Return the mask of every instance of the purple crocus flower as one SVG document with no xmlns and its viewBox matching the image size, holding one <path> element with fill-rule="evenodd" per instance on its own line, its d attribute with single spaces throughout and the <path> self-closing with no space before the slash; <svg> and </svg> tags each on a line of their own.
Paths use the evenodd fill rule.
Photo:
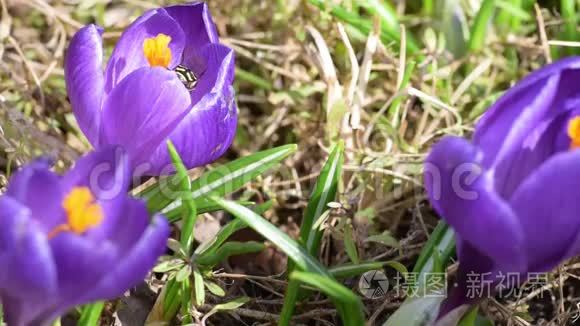
<svg viewBox="0 0 580 326">
<path fill-rule="evenodd" d="M 30 326 L 45 325 L 74 306 L 97 300 L 116 298 L 144 279 L 159 257 L 164 251 L 169 234 L 169 225 L 163 216 L 154 216 L 151 222 L 146 207 L 142 201 L 128 197 L 127 193 L 130 177 L 126 155 L 119 150 L 109 147 L 80 158 L 72 170 L 62 177 L 50 171 L 48 162 L 37 161 L 23 168 L 11 178 L 7 191 L 0 199 L 0 301 L 3 306 L 5 321 L 11 326 Z"/>
<path fill-rule="evenodd" d="M 178 150 L 186 166 L 190 168 L 209 163 L 220 157 L 230 145 L 235 133 L 237 121 L 237 111 L 232 83 L 234 78 L 234 51 L 220 43 L 215 26 L 205 2 L 168 7 L 147 11 L 123 32 L 103 72 L 102 28 L 90 24 L 78 31 L 71 41 L 65 60 L 65 72 L 66 84 L 73 111 L 83 132 L 94 147 L 99 148 L 109 144 L 122 145 L 130 155 L 132 168 L 138 168 L 137 173 L 155 175 L 171 172 L 171 161 L 166 149 L 165 140 L 170 139 Z"/>
<path fill-rule="evenodd" d="M 522 282 L 532 273 L 541 273 L 551 270 L 564 260 L 580 254 L 580 149 L 580 97 L 580 57 L 563 59 L 532 73 L 509 90 L 487 111 L 478 124 L 471 142 L 457 137 L 447 136 L 434 146 L 426 161 L 425 182 L 430 201 L 434 208 L 455 230 L 458 256 L 460 262 L 457 283 L 442 306 L 440 316 L 463 304 L 472 303 L 487 295 L 485 287 L 492 288 L 513 285 L 504 281 L 509 272 Z"/>
</svg>

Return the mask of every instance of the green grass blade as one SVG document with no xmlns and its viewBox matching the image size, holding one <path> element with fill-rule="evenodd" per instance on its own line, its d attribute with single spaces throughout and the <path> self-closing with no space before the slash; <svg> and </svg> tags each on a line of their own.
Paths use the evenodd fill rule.
<svg viewBox="0 0 580 326">
<path fill-rule="evenodd" d="M 417 282 L 413 287 L 420 288 L 427 286 L 423 283 L 429 278 L 425 274 L 434 273 L 445 273 L 444 268 L 450 259 L 454 252 L 455 246 L 455 239 L 453 230 L 444 222 L 440 221 L 435 229 L 430 236 L 421 253 L 412 272 L 417 274 L 416 278 Z M 415 326 L 423 325 L 437 316 L 433 316 L 444 297 L 442 296 L 427 296 L 416 298 L 408 298 L 403 304 L 387 321 L 383 326 L 409 325 Z"/>
<path fill-rule="evenodd" d="M 435 255 L 437 256 L 441 264 L 446 265 L 454 252 L 455 246 L 455 239 L 453 230 L 444 222 L 440 221 L 431 235 L 429 239 L 423 248 L 419 257 L 413 269 L 413 273 L 431 273 L 436 265 L 435 259 Z"/>
<path fill-rule="evenodd" d="M 403 101 L 403 97 L 399 96 L 394 99 L 388 111 L 389 119 L 393 128 L 398 128 L 400 124 L 400 108 Z M 409 61 L 406 65 L 401 84 L 397 90 L 401 91 L 408 87 L 411 77 L 416 65 L 416 61 Z"/>
<path fill-rule="evenodd" d="M 313 228 L 317 223 L 318 220 L 327 208 L 329 203 L 335 200 L 336 195 L 342 171 L 344 146 L 342 142 L 338 142 L 332 151 L 318 178 L 313 192 L 310 197 L 301 226 L 300 237 L 301 241 L 305 244 L 312 256 L 317 254 L 322 234 L 318 228 Z"/>
<path fill-rule="evenodd" d="M 311 273 L 294 271 L 290 276 L 290 279 L 298 281 L 316 288 L 318 289 L 329 297 L 337 307 L 344 326 L 360 326 L 365 324 L 362 301 L 350 290 L 341 284 L 331 278 Z"/>
<path fill-rule="evenodd" d="M 400 35 L 400 24 L 397 13 L 394 7 L 386 0 L 367 0 L 360 2 L 360 6 L 366 9 L 371 14 L 379 17 L 381 21 L 381 26 L 383 30 L 387 30 L 389 35 Z M 411 33 L 407 30 L 406 37 L 406 42 L 412 44 L 408 47 L 411 51 L 409 52 L 414 53 L 417 42 Z M 398 41 L 400 39 L 397 37 Z"/>
<path fill-rule="evenodd" d="M 396 261 L 388 261 L 384 262 L 365 262 L 357 264 L 347 264 L 330 268 L 329 271 L 335 278 L 340 279 L 357 276 L 363 274 L 368 271 L 378 270 L 382 270 L 385 265 L 390 267 L 394 269 L 402 275 L 406 275 L 408 271 L 405 266 L 400 263 Z"/>
<path fill-rule="evenodd" d="M 239 219 L 235 219 L 227 224 L 219 230 L 215 237 L 197 247 L 194 254 L 200 258 L 193 258 L 196 259 L 205 259 L 204 256 L 209 256 L 214 255 L 216 251 L 232 234 L 241 229 L 242 229 L 248 226 L 244 221 Z"/>
<path fill-rule="evenodd" d="M 215 197 L 211 198 L 224 208 L 224 209 L 239 219 L 242 220 L 250 227 L 274 244 L 280 249 L 302 270 L 324 275 L 330 275 L 326 269 L 303 248 L 294 240 L 285 233 L 269 222 L 251 210 L 234 202 Z"/>
<path fill-rule="evenodd" d="M 198 215 L 209 213 L 221 210 L 221 206 L 204 198 L 194 199 Z M 165 209 L 160 212 L 167 218 L 170 223 L 178 222 L 181 218 L 182 220 L 184 205 L 183 201 L 180 205 L 176 207 L 174 206 L 170 209 Z M 235 201 L 239 204 L 245 206 L 251 206 L 255 204 L 254 202 L 250 201 Z"/>
<path fill-rule="evenodd" d="M 301 225 L 300 238 L 301 242 L 306 248 L 311 255 L 316 256 L 322 233 L 316 225 L 319 219 L 327 208 L 328 203 L 335 200 L 338 185 L 342 170 L 344 145 L 341 141 L 333 149 L 317 180 L 314 190 L 310 197 Z M 280 318 L 280 324 L 283 325 L 289 324 L 298 298 L 299 284 L 297 281 L 290 280 L 286 291 L 285 298 Z M 287 269 L 290 274 L 293 270 L 294 266 L 289 263 Z"/>
<path fill-rule="evenodd" d="M 189 191 L 191 188 L 191 182 L 187 173 L 187 170 L 184 165 L 179 154 L 174 146 L 171 141 L 167 141 L 167 148 L 173 164 L 177 173 L 171 178 L 177 181 L 180 189 L 178 190 Z"/>
<path fill-rule="evenodd" d="M 508 30 L 513 33 L 518 31 L 520 27 L 522 20 L 527 21 L 531 20 L 532 16 L 522 8 L 523 4 L 523 0 L 497 0 L 496 5 L 501 9 L 496 20 L 497 25 L 503 28 L 503 30 Z"/>
<path fill-rule="evenodd" d="M 198 198 L 210 194 L 223 196 L 239 189 L 244 185 L 263 173 L 293 153 L 297 150 L 297 145 L 290 144 L 267 150 L 227 163 L 214 169 L 209 172 L 204 174 L 192 182 L 192 198 Z"/>
<path fill-rule="evenodd" d="M 435 3 L 434 5 L 435 0 L 423 0 L 422 9 L 422 13 L 426 16 L 428 17 L 433 15 L 435 10 Z"/>
<path fill-rule="evenodd" d="M 221 205 L 224 209 L 243 221 L 248 225 L 282 250 L 292 261 L 295 266 L 302 270 L 331 277 L 327 270 L 316 260 L 301 246 L 278 228 L 249 209 L 234 202 L 225 200 L 217 197 L 212 197 L 212 199 Z M 284 308 L 279 321 L 279 325 L 289 325 L 291 316 L 291 313 L 284 313 L 288 308 Z M 297 295 L 297 288 L 293 295 Z M 285 303 L 284 307 L 288 307 Z M 296 286 L 299 285 L 295 282 Z"/>
<path fill-rule="evenodd" d="M 189 311 L 189 307 L 191 306 L 192 302 L 192 298 L 191 283 L 188 277 L 181 284 L 181 310 L 182 310 L 181 314 L 182 318 L 181 322 L 184 324 L 192 323 L 193 319 Z"/>
<path fill-rule="evenodd" d="M 273 85 L 269 81 L 258 76 L 252 73 L 239 68 L 236 68 L 236 72 L 235 72 L 237 80 L 241 80 L 245 81 L 265 90 L 270 91 L 274 89 Z"/>
<path fill-rule="evenodd" d="M 523 7 L 523 0 L 496 0 L 496 5 L 501 11 L 498 15 L 497 20 L 501 20 L 500 19 L 504 13 L 508 15 L 512 18 L 511 23 L 513 28 L 513 18 L 518 18 L 518 24 L 520 20 L 527 22 L 534 20 L 534 16 L 521 7 Z"/>
<path fill-rule="evenodd" d="M 193 252 L 194 236 L 194 230 L 198 215 L 196 210 L 195 201 L 190 198 L 184 198 L 183 201 L 185 205 L 183 211 L 183 225 L 181 231 L 180 243 L 184 250 L 189 257 Z"/>
<path fill-rule="evenodd" d="M 427 296 L 410 300 L 406 300 L 404 304 L 396 311 L 389 318 L 382 326 L 399 326 L 403 325 L 408 326 L 415 326 L 432 325 L 437 316 L 438 308 L 444 298 L 441 296 Z M 457 325 L 455 324 L 441 324 L 444 325 Z"/>
<path fill-rule="evenodd" d="M 78 326 L 98 326 L 101 313 L 104 308 L 104 302 L 96 302 L 96 303 L 85 305 L 82 309 L 81 315 L 78 321 Z M 2 325 L 2 321 L 0 318 L 0 325 Z"/>
<path fill-rule="evenodd" d="M 578 5 L 577 0 L 561 0 L 560 2 L 561 14 L 564 22 L 563 26 L 563 30 L 560 37 L 564 40 L 571 41 L 578 41 L 580 35 L 577 31 L 577 25 L 576 10 Z M 578 48 L 569 47 L 565 47 L 561 49 L 560 53 L 567 56 L 577 54 L 580 52 Z"/>
<path fill-rule="evenodd" d="M 479 52 L 485 46 L 485 42 L 488 31 L 488 26 L 491 19 L 495 10 L 495 0 L 483 0 L 479 10 L 474 20 L 471 30 L 469 44 L 469 50 L 472 52 Z"/>
<path fill-rule="evenodd" d="M 256 153 L 236 160 L 217 167 L 205 173 L 191 183 L 191 197 L 196 200 L 196 204 L 210 194 L 223 196 L 240 189 L 247 183 L 271 168 L 296 151 L 297 145 L 290 144 Z M 150 211 L 170 211 L 182 205 L 182 199 L 176 194 L 174 194 L 167 190 L 163 191 L 161 186 L 158 184 L 150 189 L 145 191 L 139 196 L 146 200 Z"/>
<path fill-rule="evenodd" d="M 182 204 L 183 223 L 180 241 L 182 247 L 187 255 L 191 255 L 193 251 L 194 233 L 194 229 L 198 214 L 197 213 L 195 202 L 189 195 L 191 191 L 191 182 L 186 169 L 180 157 L 171 141 L 168 141 L 167 146 L 171 159 L 176 171 L 175 178 L 178 180 L 181 193 L 184 194 L 182 197 L 183 206 Z"/>
<path fill-rule="evenodd" d="M 350 25 L 365 35 L 368 35 L 372 29 L 373 24 L 371 20 L 364 19 L 357 14 L 349 11 L 342 6 L 333 4 L 329 1 L 321 0 L 309 0 L 309 3 L 324 11 L 328 10 L 329 13 L 338 19 Z M 400 47 L 400 33 L 382 25 L 381 30 L 381 39 L 386 44 L 394 42 Z M 418 52 L 419 48 L 413 38 L 407 33 L 406 47 L 409 54 L 414 54 Z"/>
<path fill-rule="evenodd" d="M 345 248 L 345 250 L 347 254 L 352 262 L 352 263 L 357 264 L 360 262 L 358 254 L 358 250 L 354 239 L 352 225 L 349 223 L 345 225 L 344 230 L 344 241 L 343 241 Z"/>
<path fill-rule="evenodd" d="M 212 267 L 225 260 L 229 257 L 234 255 L 238 255 L 250 253 L 254 253 L 259 252 L 265 249 L 266 247 L 263 243 L 252 241 L 245 242 L 241 242 L 231 241 L 232 242 L 227 242 L 217 249 L 214 254 L 210 255 L 205 255 L 198 257 L 194 259 L 194 263 L 205 266 Z"/>
<path fill-rule="evenodd" d="M 363 274 L 368 271 L 377 270 L 383 270 L 384 262 L 364 262 L 357 264 L 347 264 L 330 268 L 329 271 L 335 278 L 340 279 L 348 278 L 356 276 Z"/>
<path fill-rule="evenodd" d="M 180 285 L 174 278 L 168 281 L 165 286 L 165 291 L 161 293 L 164 295 L 163 302 L 163 320 L 167 321 L 171 320 L 177 313 L 180 307 L 180 299 L 179 295 L 181 291 L 180 290 Z"/>
<path fill-rule="evenodd" d="M 279 324 L 284 326 L 289 325 L 292 318 L 298 297 L 299 292 L 300 288 L 300 284 L 298 280 L 294 279 L 290 279 L 284 297 L 284 301 L 282 309 L 280 316 Z M 288 265 L 287 272 L 291 272 L 294 268 L 289 263 Z"/>
<path fill-rule="evenodd" d="M 364 1 L 360 1 L 360 5 L 372 14 L 380 17 L 382 23 L 386 28 L 390 29 L 394 33 L 398 33 L 400 29 L 399 22 L 397 18 L 397 12 L 390 4 L 383 0 L 368 0 Z"/>
<path fill-rule="evenodd" d="M 169 154 L 175 169 L 176 173 L 166 181 L 177 184 L 178 188 L 177 193 L 181 195 L 183 204 L 181 208 L 183 215 L 183 225 L 179 244 L 187 256 L 192 255 L 194 238 L 193 236 L 194 228 L 197 217 L 197 212 L 194 199 L 189 196 L 191 192 L 191 182 L 186 169 L 172 142 L 168 141 L 167 145 Z M 180 307 L 182 307 L 184 317 L 186 322 L 191 319 L 187 311 L 191 301 L 191 286 L 189 281 L 189 277 L 191 273 L 191 267 L 187 264 L 177 273 L 176 277 L 168 282 L 164 296 L 163 317 L 169 320 L 176 314 Z"/>
<path fill-rule="evenodd" d="M 445 47 L 448 51 L 452 53 L 455 58 L 459 58 L 464 57 L 468 49 L 469 29 L 466 16 L 459 0 L 443 0 L 437 10 L 435 18 L 440 21 L 439 28 L 443 34 Z M 437 40 L 434 40 L 435 44 L 433 45 L 437 46 Z"/>
</svg>

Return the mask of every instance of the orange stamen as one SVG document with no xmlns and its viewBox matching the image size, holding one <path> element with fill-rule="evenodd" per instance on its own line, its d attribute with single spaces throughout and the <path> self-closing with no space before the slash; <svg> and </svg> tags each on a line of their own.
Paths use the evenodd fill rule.
<svg viewBox="0 0 580 326">
<path fill-rule="evenodd" d="M 172 57 L 171 49 L 168 46 L 171 41 L 171 37 L 167 35 L 160 33 L 156 37 L 150 38 L 145 39 L 143 46 L 143 51 L 145 56 L 149 63 L 151 67 L 158 66 L 168 68 Z"/>
<path fill-rule="evenodd" d="M 570 145 L 570 149 L 573 149 L 580 148 L 580 116 L 576 116 L 578 117 L 575 117 L 571 120 L 570 121 L 568 125 L 568 136 L 570 137 L 571 141 Z"/>
<path fill-rule="evenodd" d="M 50 239 L 62 232 L 73 232 L 77 234 L 83 234 L 88 230 L 99 225 L 102 221 L 104 216 L 101 206 L 95 202 L 95 198 L 88 187 L 74 187 L 64 199 L 62 205 L 65 211 L 67 219 L 67 223 L 56 226 L 55 228 L 48 233 L 48 238 Z"/>
</svg>

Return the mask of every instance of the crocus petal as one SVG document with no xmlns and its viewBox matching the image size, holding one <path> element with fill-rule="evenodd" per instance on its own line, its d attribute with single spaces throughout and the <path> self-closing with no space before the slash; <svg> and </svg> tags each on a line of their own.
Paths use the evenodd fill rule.
<svg viewBox="0 0 580 326">
<path fill-rule="evenodd" d="M 128 152 L 133 167 L 143 163 L 191 109 L 191 100 L 186 88 L 179 80 L 174 72 L 158 67 L 152 68 L 146 67 L 138 70 L 127 76 L 111 93 L 104 104 L 102 129 L 103 143 L 122 145 Z"/>
<path fill-rule="evenodd" d="M 44 300 L 42 304 L 37 304 L 32 308 L 36 311 L 32 325 L 44 325 L 52 321 L 77 305 L 89 303 L 82 299 L 83 295 L 92 289 L 96 284 L 118 260 L 115 248 L 111 243 L 105 242 L 94 243 L 72 233 L 63 232 L 51 240 L 51 244 L 58 270 L 59 291 L 57 296 L 51 297 L 51 300 Z"/>
<path fill-rule="evenodd" d="M 7 195 L 17 200 L 31 211 L 31 214 L 42 227 L 45 232 L 52 230 L 56 225 L 61 224 L 64 218 L 64 213 L 62 208 L 63 192 L 60 182 L 60 177 L 50 171 L 47 162 L 41 161 L 36 161 L 24 167 L 15 174 L 11 179 L 7 191 Z M 52 189 L 48 193 L 46 189 Z"/>
<path fill-rule="evenodd" d="M 0 271 L 0 291 L 16 298 L 42 297 L 54 295 L 57 289 L 56 267 L 45 234 L 36 222 L 31 218 L 29 210 L 15 200 L 7 196 L 2 196 L 0 200 L 0 262 L 3 267 Z"/>
<path fill-rule="evenodd" d="M 47 319 L 42 317 L 42 313 L 50 303 L 50 301 L 46 299 L 48 297 L 36 297 L 18 298 L 5 293 L 0 290 L 0 302 L 2 306 L 4 321 L 5 324 L 10 326 L 15 325 L 19 326 L 22 325 L 34 325 L 49 326 L 51 322 L 53 322 L 55 318 Z"/>
<path fill-rule="evenodd" d="M 474 143 L 479 146 L 485 151 L 486 156 L 484 164 L 489 167 L 502 161 L 512 149 L 519 147 L 524 138 L 529 134 L 532 129 L 546 117 L 548 112 L 552 109 L 552 101 L 556 95 L 560 79 L 560 75 L 556 74 L 539 81 L 532 86 L 524 89 L 516 95 L 506 95 L 493 106 L 500 106 L 504 107 L 505 111 L 496 121 L 488 122 L 491 118 L 484 120 L 474 135 Z M 493 130 L 486 130 L 489 128 L 493 128 Z"/>
<path fill-rule="evenodd" d="M 22 300 L 12 297 L 8 295 L 4 294 L 0 291 L 0 304 L 2 304 L 4 322 L 8 325 L 25 325 L 28 321 L 28 319 L 25 319 L 24 306 Z"/>
<path fill-rule="evenodd" d="M 191 92 L 192 104 L 196 105 L 208 94 L 213 93 L 217 95 L 229 91 L 233 83 L 235 71 L 235 54 L 233 50 L 221 44 L 208 44 L 199 51 L 200 55 L 203 59 L 203 64 L 205 71 L 199 75 L 198 83 L 195 89 Z M 186 59 L 185 64 L 188 64 Z M 201 108 L 204 109 L 203 105 Z"/>
<path fill-rule="evenodd" d="M 496 182 L 496 186 L 498 193 L 507 201 L 522 182 L 548 159 L 557 153 L 568 150 L 570 145 L 570 141 L 566 133 L 569 120 L 574 111 L 568 111 L 560 114 L 553 119 L 545 122 L 532 131 L 524 141 L 520 149 L 515 149 L 499 164 L 494 168 L 494 179 L 502 182 Z"/>
<path fill-rule="evenodd" d="M 474 142 L 485 154 L 483 164 L 488 167 L 499 161 L 509 152 L 512 147 L 518 147 L 525 137 L 540 123 L 545 119 L 550 119 L 567 108 L 566 101 L 580 92 L 580 56 L 564 59 L 533 72 L 508 91 L 487 111 L 478 124 L 473 138 Z"/>
<path fill-rule="evenodd" d="M 80 128 L 93 146 L 97 146 L 99 127 L 100 129 L 100 111 L 104 89 L 104 75 L 102 65 L 103 58 L 102 43 L 102 29 L 94 25 L 89 25 L 80 29 L 71 40 L 65 59 L 65 78 L 67 91 L 73 111 Z"/>
<path fill-rule="evenodd" d="M 483 170 L 481 165 L 482 153 L 469 142 L 461 138 L 448 136 L 444 138 L 434 146 L 426 161 L 425 170 L 425 184 L 431 203 L 437 211 L 454 229 L 461 238 L 468 242 L 477 250 L 508 270 L 520 271 L 525 265 L 525 258 L 520 255 L 523 245 L 523 234 L 518 219 L 509 206 L 494 192 L 491 176 Z M 489 234 L 494 234 L 494 241 L 489 241 Z"/>
<path fill-rule="evenodd" d="M 170 6 L 165 9 L 170 16 L 174 18 L 181 27 L 186 36 L 186 46 L 184 52 L 184 58 L 195 56 L 197 52 L 207 44 L 210 43 L 218 43 L 219 41 L 218 35 L 212 18 L 207 5 L 204 1 L 198 3 Z"/>
<path fill-rule="evenodd" d="M 495 285 L 494 279 L 498 272 L 497 267 L 491 259 L 480 252 L 468 243 L 463 241 L 458 237 L 456 242 L 461 243 L 461 250 L 458 254 L 460 263 L 457 273 L 456 284 L 450 288 L 449 295 L 442 304 L 439 312 L 439 316 L 444 316 L 461 305 L 471 304 L 479 300 L 484 297 L 491 295 Z"/>
<path fill-rule="evenodd" d="M 62 184 L 64 189 L 68 192 L 73 187 L 88 187 L 98 200 L 103 201 L 114 199 L 119 195 L 127 192 L 131 178 L 127 155 L 124 149 L 119 146 L 104 146 L 99 150 L 88 154 L 79 159 L 71 170 L 63 176 Z"/>
<path fill-rule="evenodd" d="M 519 217 L 527 240 L 525 244 L 525 254 L 533 260 L 529 261 L 529 270 L 540 272 L 546 271 L 556 266 L 558 262 L 564 259 L 569 247 L 573 244 L 580 229 L 580 221 L 577 216 L 580 211 L 580 201 L 577 193 L 580 188 L 580 151 L 576 150 L 570 152 L 558 154 L 551 158 L 535 172 L 526 179 L 513 195 L 511 205 Z"/>
<path fill-rule="evenodd" d="M 156 216 L 153 223 L 149 224 L 149 213 L 143 201 L 133 199 L 126 194 L 126 188 L 129 178 L 127 171 L 127 158 L 123 151 L 111 146 L 88 155 L 80 159 L 75 167 L 62 179 L 51 173 L 46 162 L 38 161 L 23 169 L 12 178 L 9 191 L 0 198 L 0 280 L 0 303 L 4 305 L 5 320 L 14 325 L 45 325 L 75 306 L 96 300 L 116 297 L 143 279 L 164 251 L 170 230 L 165 217 Z M 44 200 L 56 201 L 55 205 L 62 205 L 62 192 L 75 186 L 89 186 L 94 193 L 102 196 L 109 187 L 118 184 L 122 185 L 112 198 L 106 199 L 97 196 L 97 202 L 102 208 L 104 220 L 81 234 L 65 230 L 55 233 L 40 224 L 40 217 L 32 213 L 46 206 Z M 55 189 L 59 189 L 61 196 L 55 198 L 52 193 Z M 31 194 L 37 196 L 36 200 L 44 204 L 34 204 Z"/>
<path fill-rule="evenodd" d="M 171 133 L 169 137 L 180 154 L 185 165 L 190 168 L 206 164 L 218 158 L 227 150 L 234 138 L 237 124 L 237 109 L 232 85 L 234 73 L 234 54 L 232 50 L 222 45 L 214 44 L 205 47 L 202 52 L 207 60 L 208 68 L 205 74 L 201 76 L 198 85 L 191 95 L 194 106 L 190 111 Z M 167 173 L 172 171 L 169 157 L 165 144 L 161 144 L 150 159 L 156 173 Z"/>
<path fill-rule="evenodd" d="M 60 310 L 63 306 L 68 307 L 80 303 L 80 298 L 97 284 L 102 277 L 108 273 L 112 266 L 119 263 L 119 259 L 116 248 L 111 242 L 103 241 L 96 243 L 70 232 L 63 232 L 51 239 L 51 246 L 58 272 L 59 291 L 58 300 L 50 310 Z"/>
<path fill-rule="evenodd" d="M 140 200 L 133 199 L 122 196 L 119 197 L 123 200 L 118 200 L 118 204 L 113 208 L 118 211 L 115 212 L 108 210 L 106 219 L 101 226 L 95 230 L 99 233 L 99 237 L 107 239 L 115 244 L 120 255 L 124 255 L 139 239 L 145 231 L 149 224 L 148 212 L 144 203 Z M 95 234 L 88 233 L 92 240 L 97 240 Z"/>
<path fill-rule="evenodd" d="M 15 231 L 16 227 L 20 224 L 27 221 L 30 217 L 30 211 L 16 200 L 8 196 L 0 197 L 0 263 L 2 263 L 1 259 L 8 255 L 10 250 L 13 246 L 17 239 L 17 235 Z M 0 269 L 0 281 L 4 279 L 2 276 L 6 269 Z M 4 282 L 0 282 L 1 286 Z M 5 264 L 1 264 L 3 267 Z"/>
<path fill-rule="evenodd" d="M 168 68 L 172 69 L 180 63 L 182 59 L 182 55 L 185 44 L 185 35 L 179 24 L 163 9 L 150 10 L 144 14 L 126 29 L 117 43 L 110 58 L 106 68 L 106 82 L 105 89 L 108 94 L 127 76 L 136 70 L 143 67 L 149 67 L 149 64 L 143 53 L 143 44 L 145 39 L 154 37 L 161 33 L 171 37 L 171 42 L 168 44 L 172 54 L 170 63 Z"/>
<path fill-rule="evenodd" d="M 97 243 L 101 241 L 106 241 L 116 232 L 119 225 L 124 225 L 125 214 L 124 210 L 127 200 L 124 189 L 121 193 L 116 196 L 116 197 L 104 200 L 98 200 L 97 203 L 101 208 L 103 213 L 104 218 L 101 223 L 85 232 L 84 237 L 90 241 Z"/>
<path fill-rule="evenodd" d="M 98 298 L 113 298 L 123 294 L 127 289 L 136 285 L 145 278 L 148 272 L 152 269 L 158 258 L 165 250 L 170 231 L 167 221 L 164 217 L 158 215 L 153 218 L 152 224 L 145 230 L 140 239 L 133 247 L 120 261 L 113 270 L 108 273 L 104 279 L 95 286 L 94 290 L 87 295 L 86 300 L 90 300 Z"/>
</svg>

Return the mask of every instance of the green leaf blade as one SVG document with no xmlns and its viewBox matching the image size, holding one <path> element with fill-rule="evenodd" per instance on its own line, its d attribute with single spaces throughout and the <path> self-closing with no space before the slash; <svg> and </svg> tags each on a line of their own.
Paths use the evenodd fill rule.
<svg viewBox="0 0 580 326">
<path fill-rule="evenodd" d="M 351 326 L 359 326 L 365 324 L 362 301 L 354 293 L 344 286 L 331 278 L 320 275 L 304 272 L 295 271 L 290 275 L 290 279 L 299 281 L 308 285 L 315 287 L 331 298 L 335 305 L 336 305 L 344 325 Z"/>
<path fill-rule="evenodd" d="M 244 221 L 247 225 L 259 233 L 279 248 L 298 266 L 303 270 L 319 274 L 329 275 L 325 268 L 316 260 L 302 247 L 285 233 L 269 222 L 251 210 L 234 202 L 225 200 L 217 197 L 212 197 L 212 199 L 222 206 L 225 210 L 232 214 L 239 219 Z"/>
<path fill-rule="evenodd" d="M 249 182 L 273 167 L 281 161 L 294 153 L 297 149 L 296 145 L 290 144 L 259 152 L 236 160 L 217 167 L 205 173 L 195 180 L 191 181 L 191 198 L 195 200 L 198 206 L 204 206 L 211 205 L 211 201 L 205 205 L 199 201 L 208 201 L 207 196 L 212 195 L 223 196 L 238 190 Z M 171 193 L 171 191 L 162 191 L 162 185 L 158 184 L 144 191 L 140 195 L 148 204 L 149 211 L 172 211 L 183 204 L 181 197 Z"/>
<path fill-rule="evenodd" d="M 90 304 L 83 307 L 80 318 L 78 322 L 78 326 L 98 326 L 99 322 L 100 316 L 104 308 L 104 302 L 95 302 L 97 303 Z M 0 319 L 0 325 L 2 324 Z"/>
</svg>

